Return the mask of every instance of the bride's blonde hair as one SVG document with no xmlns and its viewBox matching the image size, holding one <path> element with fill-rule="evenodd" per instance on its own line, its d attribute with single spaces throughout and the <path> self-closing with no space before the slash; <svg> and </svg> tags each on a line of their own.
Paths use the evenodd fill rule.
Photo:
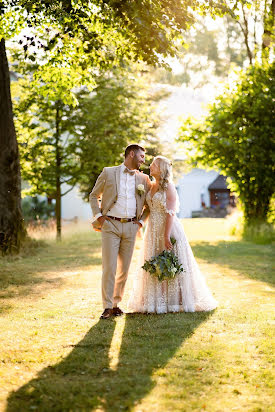
<svg viewBox="0 0 275 412">
<path fill-rule="evenodd" d="M 172 167 L 172 163 L 168 158 L 159 155 L 154 158 L 158 165 L 160 170 L 160 181 L 159 185 L 161 190 L 166 190 L 168 186 L 168 183 L 172 181 L 173 180 Z"/>
</svg>

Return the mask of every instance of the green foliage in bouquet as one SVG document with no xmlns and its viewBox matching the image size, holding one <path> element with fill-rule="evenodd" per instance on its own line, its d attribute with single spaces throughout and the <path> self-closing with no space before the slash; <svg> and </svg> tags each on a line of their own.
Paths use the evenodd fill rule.
<svg viewBox="0 0 275 412">
<path fill-rule="evenodd" d="M 177 274 L 184 271 L 183 267 L 179 262 L 178 257 L 171 251 L 164 250 L 161 254 L 146 261 L 142 267 L 145 270 L 150 273 L 153 277 L 155 277 L 160 281 L 174 279 Z M 177 241 L 173 238 L 171 238 L 171 243 L 174 245 Z"/>
</svg>

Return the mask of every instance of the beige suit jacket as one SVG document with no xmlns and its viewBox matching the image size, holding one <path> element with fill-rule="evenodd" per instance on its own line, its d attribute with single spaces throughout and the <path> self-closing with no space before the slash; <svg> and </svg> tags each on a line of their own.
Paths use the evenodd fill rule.
<svg viewBox="0 0 275 412">
<path fill-rule="evenodd" d="M 118 196 L 120 180 L 120 173 L 121 165 L 119 166 L 105 167 L 99 176 L 89 197 L 89 199 L 92 210 L 94 216 L 99 213 L 106 215 L 116 201 Z M 146 195 L 150 188 L 150 180 L 148 176 L 138 171 L 135 173 L 136 199 L 136 219 L 145 221 L 149 213 L 149 208 L 146 202 Z M 98 219 L 92 223 L 94 230 L 100 230 L 100 225 Z M 143 184 L 144 188 L 144 193 L 140 195 L 137 190 L 138 184 Z"/>
</svg>

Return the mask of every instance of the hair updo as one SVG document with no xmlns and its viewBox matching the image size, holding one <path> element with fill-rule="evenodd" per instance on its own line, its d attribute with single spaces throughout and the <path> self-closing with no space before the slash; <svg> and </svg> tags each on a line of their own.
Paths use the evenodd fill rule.
<svg viewBox="0 0 275 412">
<path fill-rule="evenodd" d="M 159 167 L 160 173 L 160 180 L 159 185 L 161 190 L 165 191 L 168 187 L 168 183 L 172 181 L 173 180 L 172 167 L 172 162 L 167 158 L 163 156 L 156 156 L 154 159 L 157 163 Z"/>
</svg>

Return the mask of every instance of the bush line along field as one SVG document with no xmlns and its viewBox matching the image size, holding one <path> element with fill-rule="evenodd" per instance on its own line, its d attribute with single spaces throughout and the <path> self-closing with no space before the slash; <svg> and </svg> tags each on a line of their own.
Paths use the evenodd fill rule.
<svg viewBox="0 0 275 412">
<path fill-rule="evenodd" d="M 272 245 L 256 245 L 228 235 L 226 219 L 184 219 L 183 224 L 200 267 L 207 279 L 208 284 L 219 303 L 217 310 L 209 313 L 186 313 L 159 315 L 127 315 L 107 321 L 98 320 L 102 310 L 100 288 L 101 266 L 100 234 L 95 233 L 87 226 L 66 229 L 63 242 L 56 244 L 49 234 L 46 240 L 35 249 L 29 249 L 27 254 L 0 260 L 1 286 L 0 411 L 40 411 L 160 411 L 272 411 L 273 375 L 272 335 L 274 294 L 274 279 L 272 272 L 274 249 Z M 137 267 L 142 240 L 138 238 L 122 308 L 126 308 L 127 300 L 134 276 L 138 276 Z"/>
</svg>

